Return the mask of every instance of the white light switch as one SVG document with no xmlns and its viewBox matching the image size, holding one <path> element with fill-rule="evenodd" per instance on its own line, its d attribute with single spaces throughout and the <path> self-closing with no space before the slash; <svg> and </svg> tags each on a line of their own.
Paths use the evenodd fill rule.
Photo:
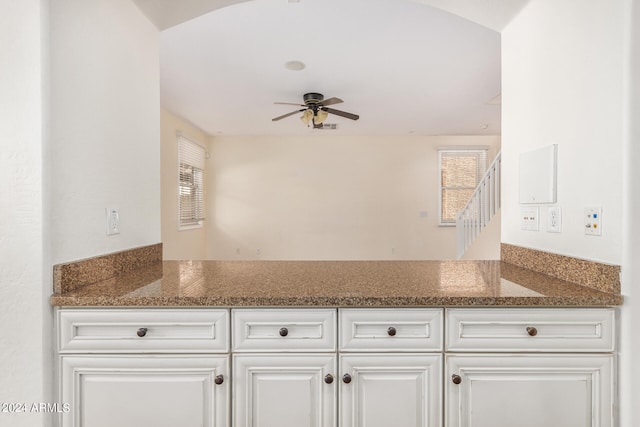
<svg viewBox="0 0 640 427">
<path fill-rule="evenodd" d="M 120 234 L 119 225 L 119 210 L 116 208 L 106 208 L 106 219 L 107 227 L 106 234 L 111 235 Z"/>
</svg>

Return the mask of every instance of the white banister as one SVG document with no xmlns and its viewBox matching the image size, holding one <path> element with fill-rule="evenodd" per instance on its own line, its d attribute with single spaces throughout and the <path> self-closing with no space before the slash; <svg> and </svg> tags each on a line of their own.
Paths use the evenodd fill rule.
<svg viewBox="0 0 640 427">
<path fill-rule="evenodd" d="M 460 259 L 473 242 L 500 209 L 501 202 L 500 193 L 500 179 L 501 153 L 499 152 L 479 183 L 467 204 L 458 214 L 456 223 L 457 239 L 457 257 Z"/>
</svg>

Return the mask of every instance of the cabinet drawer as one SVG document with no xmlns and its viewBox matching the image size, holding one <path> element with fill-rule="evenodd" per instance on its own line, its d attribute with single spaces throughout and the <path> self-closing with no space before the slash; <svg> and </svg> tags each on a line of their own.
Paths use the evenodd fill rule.
<svg viewBox="0 0 640 427">
<path fill-rule="evenodd" d="M 615 313 L 613 309 L 592 309 L 447 309 L 446 330 L 447 351 L 509 351 L 546 352 L 550 351 L 563 352 L 609 352 L 614 350 L 615 344 L 614 318 Z"/>
<path fill-rule="evenodd" d="M 442 340 L 443 316 L 442 309 L 340 309 L 340 351 L 347 351 L 442 351 Z"/>
<path fill-rule="evenodd" d="M 229 317 L 228 310 L 220 309 L 209 310 L 193 309 L 95 309 L 85 310 L 81 309 L 57 310 L 59 353 L 171 353 L 194 352 L 198 353 L 229 352 L 229 336 L 228 331 Z"/>
<path fill-rule="evenodd" d="M 234 309 L 232 313 L 232 319 L 233 351 L 258 351 L 262 352 L 277 351 L 336 351 L 336 310 L 332 309 Z"/>
</svg>

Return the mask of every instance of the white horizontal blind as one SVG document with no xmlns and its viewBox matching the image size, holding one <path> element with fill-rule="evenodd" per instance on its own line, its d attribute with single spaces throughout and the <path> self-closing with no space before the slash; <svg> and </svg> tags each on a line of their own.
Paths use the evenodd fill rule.
<svg viewBox="0 0 640 427">
<path fill-rule="evenodd" d="M 202 226 L 202 223 L 205 218 L 204 170 L 205 168 L 205 149 L 200 145 L 188 139 L 181 135 L 178 135 L 178 167 L 179 175 L 178 196 L 179 218 L 179 229 L 185 229 Z"/>
<path fill-rule="evenodd" d="M 484 174 L 486 169 L 487 149 L 440 149 L 439 153 L 440 173 L 440 225 L 455 225 L 458 211 L 464 208 Z"/>
</svg>

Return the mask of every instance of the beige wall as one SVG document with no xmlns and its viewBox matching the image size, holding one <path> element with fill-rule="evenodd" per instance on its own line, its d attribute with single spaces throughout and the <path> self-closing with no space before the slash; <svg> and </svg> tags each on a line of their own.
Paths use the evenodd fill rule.
<svg viewBox="0 0 640 427">
<path fill-rule="evenodd" d="M 161 231 L 163 246 L 163 259 L 169 260 L 186 259 L 198 260 L 206 258 L 206 232 L 209 221 L 205 221 L 203 228 L 178 231 L 178 219 L 177 196 L 178 192 L 177 141 L 176 136 L 179 131 L 184 133 L 188 137 L 207 147 L 209 136 L 188 122 L 161 108 Z"/>
<path fill-rule="evenodd" d="M 320 135 L 301 137 L 213 137 L 211 145 L 211 157 L 208 164 L 208 259 L 455 259 L 455 228 L 438 226 L 438 147 L 452 145 L 491 145 L 490 159 L 494 157 L 500 143 L 499 136 L 383 137 L 345 137 Z"/>
</svg>

